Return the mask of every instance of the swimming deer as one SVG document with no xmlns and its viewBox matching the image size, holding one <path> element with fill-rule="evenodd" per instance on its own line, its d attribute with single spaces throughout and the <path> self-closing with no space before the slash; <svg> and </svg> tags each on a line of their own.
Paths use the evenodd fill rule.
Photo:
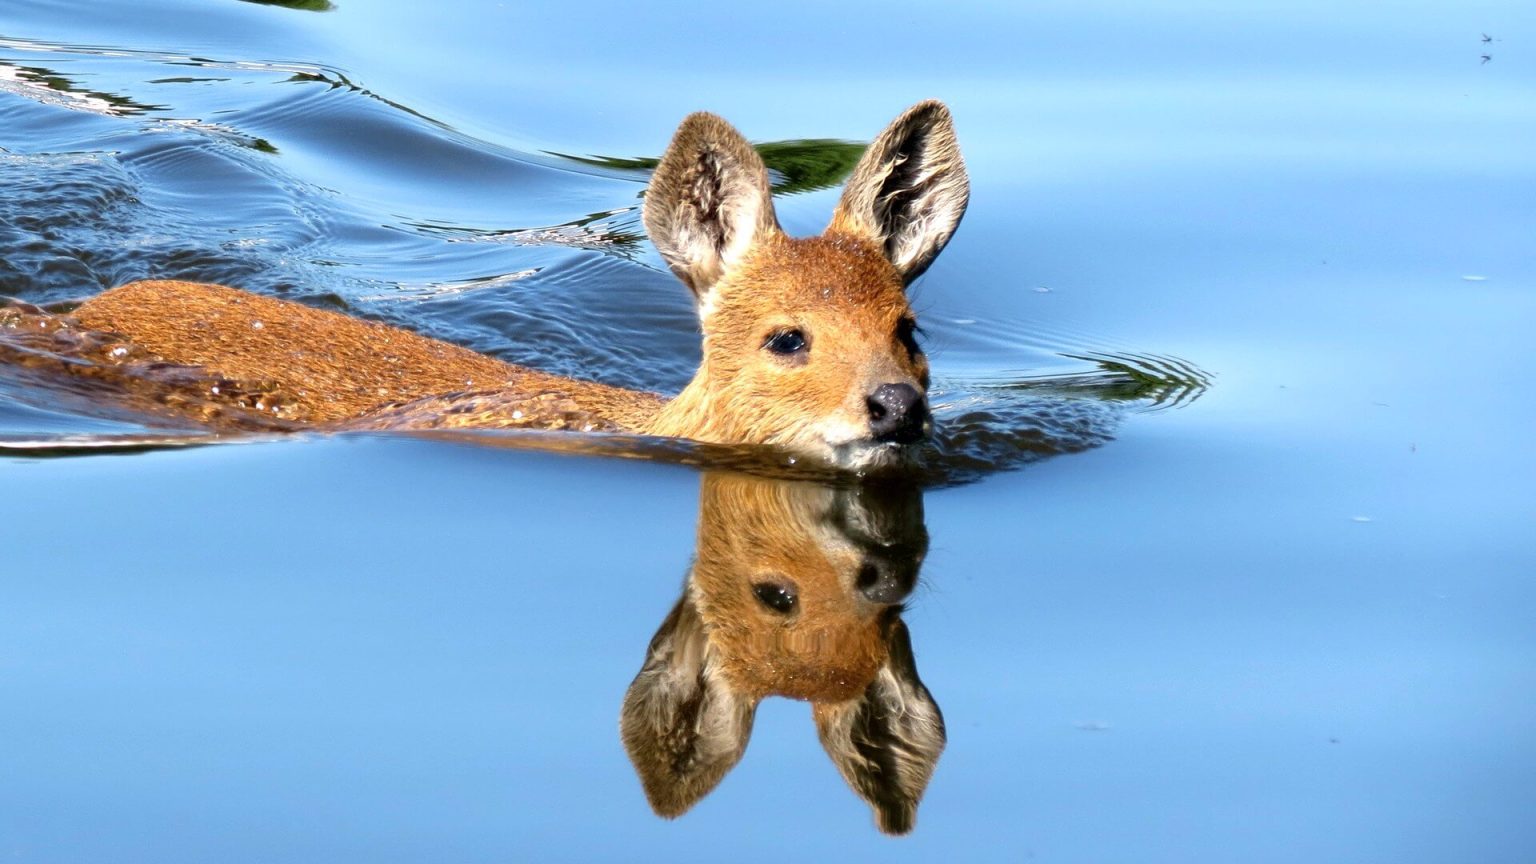
<svg viewBox="0 0 1536 864">
<path fill-rule="evenodd" d="M 906 834 L 946 741 L 943 714 L 918 676 L 901 605 L 914 586 L 928 541 L 917 489 L 833 488 L 715 471 L 702 478 L 696 558 L 679 600 L 653 637 L 642 666 L 622 702 L 621 736 L 654 811 L 667 818 L 678 817 L 714 788 L 744 755 L 759 702 L 770 694 L 808 700 L 822 745 L 849 785 L 872 806 L 878 826 L 887 833 Z"/>
<path fill-rule="evenodd" d="M 780 229 L 771 198 L 769 173 L 757 152 L 733 127 L 715 115 L 697 112 L 683 121 L 650 180 L 643 204 L 643 224 L 664 260 L 694 294 L 703 337 L 702 362 L 690 384 L 672 398 L 527 369 L 404 330 L 216 285 L 164 280 L 135 282 L 86 300 L 73 315 L 84 329 L 114 332 L 157 361 L 199 367 L 246 385 L 226 389 L 269 394 L 264 404 L 286 419 L 326 428 L 567 428 L 613 430 L 710 442 L 763 444 L 816 455 L 845 466 L 883 465 L 932 432 L 926 397 L 930 374 L 904 288 L 926 270 L 951 237 L 967 206 L 969 186 L 948 109 L 926 100 L 903 113 L 869 146 L 852 173 L 824 235 L 791 239 Z"/>
</svg>

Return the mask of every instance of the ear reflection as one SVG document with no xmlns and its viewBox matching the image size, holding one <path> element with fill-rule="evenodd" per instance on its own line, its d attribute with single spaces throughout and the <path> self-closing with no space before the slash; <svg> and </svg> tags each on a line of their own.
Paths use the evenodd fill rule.
<svg viewBox="0 0 1536 864">
<path fill-rule="evenodd" d="M 677 817 L 713 789 L 743 755 L 757 704 L 775 694 L 810 701 L 818 736 L 847 783 L 872 806 L 881 830 L 899 835 L 912 829 L 917 805 L 946 741 L 942 715 L 917 673 L 900 605 L 913 590 L 928 542 L 920 493 L 915 487 L 886 485 L 839 488 L 714 471 L 703 476 L 696 559 L 679 600 L 653 638 L 641 669 L 624 698 L 620 733 L 651 805 L 661 816 Z"/>
</svg>

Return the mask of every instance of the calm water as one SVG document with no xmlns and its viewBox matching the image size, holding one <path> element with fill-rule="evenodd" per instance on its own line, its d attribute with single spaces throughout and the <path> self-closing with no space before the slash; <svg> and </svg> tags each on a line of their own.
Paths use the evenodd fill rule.
<svg viewBox="0 0 1536 864">
<path fill-rule="evenodd" d="M 686 856 L 1079 861 L 1525 861 L 1536 853 L 1536 411 L 1536 253 L 1536 11 L 1520 3 L 1428 4 L 1079 5 L 1060 13 L 996 6 L 795 5 L 703 12 L 465 2 L 96 2 L 7 1 L 0 14 L 0 294 L 46 306 L 150 275 L 224 282 L 389 321 L 533 366 L 675 391 L 698 359 L 691 303 L 639 232 L 638 193 L 679 118 L 702 107 L 724 114 L 756 142 L 866 141 L 907 104 L 934 95 L 952 105 L 973 181 L 972 207 L 954 242 L 914 290 L 935 369 L 944 451 L 926 491 L 834 489 L 710 470 L 712 455 L 642 447 L 643 460 L 546 453 L 525 439 L 304 438 L 165 448 L 198 432 L 156 425 L 12 362 L 0 374 L 0 854 L 17 861 L 656 860 Z M 949 737 L 910 836 L 887 839 L 823 750 L 804 702 L 764 700 L 743 759 L 716 789 L 675 822 L 653 815 L 618 733 L 620 707 L 696 556 L 709 574 L 720 538 L 751 538 L 747 511 L 828 560 L 896 538 L 879 566 L 920 576 L 902 614 L 922 681 L 943 713 Z M 836 193 L 781 166 L 780 219 L 793 234 L 820 231 Z"/>
</svg>

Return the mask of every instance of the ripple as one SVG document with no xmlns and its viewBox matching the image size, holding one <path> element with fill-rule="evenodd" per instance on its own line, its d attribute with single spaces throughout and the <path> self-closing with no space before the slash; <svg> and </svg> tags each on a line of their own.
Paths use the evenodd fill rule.
<svg viewBox="0 0 1536 864">
<path fill-rule="evenodd" d="M 452 316 L 457 322 L 477 328 L 479 336 L 460 341 L 514 363 L 573 377 L 596 380 L 640 390 L 676 392 L 690 380 L 700 358 L 696 318 L 688 291 L 671 276 L 602 256 L 567 256 L 516 284 L 514 289 L 454 298 L 455 306 L 431 312 Z"/>
<path fill-rule="evenodd" d="M 0 93 L 8 93 L 51 106 L 110 116 L 124 116 L 145 114 L 154 111 L 163 110 L 163 106 L 143 104 L 125 96 L 86 88 L 53 70 L 41 67 L 25 65 L 0 59 Z M 0 39 L 0 48 L 9 47 Z"/>
<path fill-rule="evenodd" d="M 1177 357 L 1145 354 L 1064 354 L 1063 357 L 1091 364 L 1091 370 L 1041 374 L 1001 371 L 991 376 L 970 379 L 970 387 L 989 390 L 1020 391 L 1036 395 L 1079 396 L 1106 401 L 1139 403 L 1143 411 L 1186 407 L 1199 399 L 1211 385 L 1210 376 L 1188 361 Z"/>
<path fill-rule="evenodd" d="M 603 252 L 632 260 L 647 241 L 640 223 L 640 208 L 635 206 L 597 212 L 556 225 L 526 228 L 486 229 L 442 224 L 422 223 L 409 226 L 427 235 L 445 238 L 450 242 L 508 243 L 523 246 L 553 246 Z"/>
<path fill-rule="evenodd" d="M 921 472 L 929 486 L 947 486 L 972 482 L 999 471 L 1014 470 L 1046 458 L 1084 451 L 1111 442 L 1123 418 L 1122 408 L 1092 399 L 1050 397 L 1046 396 L 1023 399 L 954 398 L 952 394 L 939 393 L 934 408 L 937 421 L 934 446 L 923 461 Z"/>
</svg>

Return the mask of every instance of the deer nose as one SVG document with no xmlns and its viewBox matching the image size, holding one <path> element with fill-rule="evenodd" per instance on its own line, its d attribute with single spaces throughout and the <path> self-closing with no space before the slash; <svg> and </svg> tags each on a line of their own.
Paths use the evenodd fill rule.
<svg viewBox="0 0 1536 864">
<path fill-rule="evenodd" d="M 904 444 L 916 442 L 926 437 L 929 429 L 929 416 L 923 394 L 909 384 L 886 383 L 880 386 L 866 400 L 871 426 L 872 435 L 877 441 Z"/>
<path fill-rule="evenodd" d="M 856 585 L 861 594 L 871 602 L 882 605 L 893 605 L 902 601 L 912 592 L 916 579 L 916 567 L 914 561 L 889 561 L 877 559 L 865 560 L 858 573 Z"/>
</svg>

